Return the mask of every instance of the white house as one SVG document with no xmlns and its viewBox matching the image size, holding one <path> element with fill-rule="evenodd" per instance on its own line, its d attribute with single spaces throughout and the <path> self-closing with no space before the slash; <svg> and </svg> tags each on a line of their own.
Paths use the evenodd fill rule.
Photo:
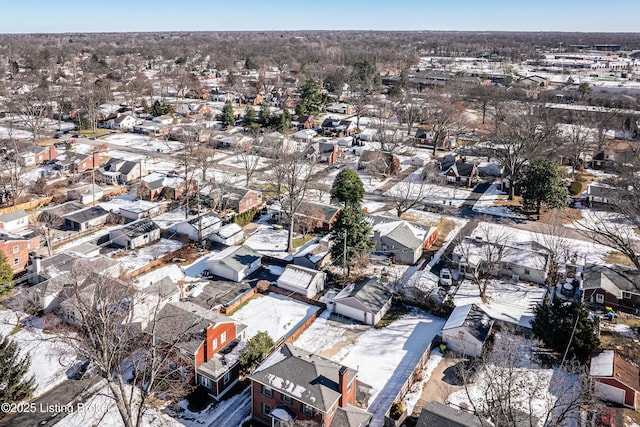
<svg viewBox="0 0 640 427">
<path fill-rule="evenodd" d="M 143 218 L 147 218 L 155 216 L 159 214 L 161 209 L 160 205 L 156 203 L 142 200 L 138 200 L 123 206 L 119 208 L 120 215 L 124 218 L 131 220 L 137 220 Z"/>
<path fill-rule="evenodd" d="M 160 228 L 152 221 L 146 218 L 132 222 L 121 228 L 116 229 L 109 231 L 109 237 L 113 244 L 128 249 L 134 249 L 156 241 L 160 239 Z"/>
<path fill-rule="evenodd" d="M 0 215 L 0 227 L 8 231 L 13 232 L 19 231 L 23 230 L 27 228 L 29 223 L 29 215 L 22 209 Z"/>
<path fill-rule="evenodd" d="M 206 262 L 208 267 L 213 274 L 222 278 L 234 281 L 239 282 L 257 270 L 261 264 L 262 256 L 249 247 L 245 246 L 230 246 L 230 247 L 210 257 Z"/>
<path fill-rule="evenodd" d="M 82 186 L 67 191 L 67 198 L 71 200 L 80 200 L 84 205 L 90 204 L 94 202 L 100 201 L 104 195 L 104 191 L 102 187 L 94 184 L 90 184 Z"/>
<path fill-rule="evenodd" d="M 291 264 L 289 264 L 277 280 L 277 286 L 290 291 L 304 296 L 308 298 L 314 298 L 320 292 L 324 290 L 326 281 L 326 273 L 309 268 Z"/>
<path fill-rule="evenodd" d="M 226 245 L 236 245 L 243 241 L 244 237 L 244 232 L 243 228 L 239 225 L 235 223 L 231 223 L 222 227 L 208 238 L 212 241 Z"/>
<path fill-rule="evenodd" d="M 474 304 L 459 306 L 454 309 L 446 323 L 442 329 L 442 337 L 448 348 L 449 349 L 468 356 L 477 357 L 481 355 L 485 341 L 489 335 L 493 324 L 493 321 L 484 311 Z"/>
<path fill-rule="evenodd" d="M 340 292 L 333 300 L 335 313 L 358 321 L 370 325 L 374 325 L 378 323 L 391 306 L 392 298 L 392 294 L 375 278 L 369 278 L 349 285 Z"/>
<path fill-rule="evenodd" d="M 195 241 L 203 239 L 207 239 L 220 229 L 222 221 L 215 212 L 208 212 L 200 215 L 200 217 L 196 217 L 185 221 L 180 222 L 170 227 L 169 230 L 183 236 L 187 236 L 190 240 Z"/>
</svg>

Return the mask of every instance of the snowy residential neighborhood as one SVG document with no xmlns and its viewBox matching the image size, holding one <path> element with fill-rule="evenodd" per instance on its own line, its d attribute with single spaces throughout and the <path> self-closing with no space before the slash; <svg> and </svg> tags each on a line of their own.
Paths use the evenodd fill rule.
<svg viewBox="0 0 640 427">
<path fill-rule="evenodd" d="M 570 33 L 521 34 L 523 39 L 474 33 L 298 33 L 104 33 L 0 37 L 0 426 L 375 427 L 579 427 L 640 427 L 640 78 L 640 39 L 629 36 L 616 43 Z"/>
</svg>

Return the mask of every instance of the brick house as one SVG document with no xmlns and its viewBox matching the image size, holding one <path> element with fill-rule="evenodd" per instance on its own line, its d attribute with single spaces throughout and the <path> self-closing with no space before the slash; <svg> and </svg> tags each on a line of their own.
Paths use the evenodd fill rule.
<svg viewBox="0 0 640 427">
<path fill-rule="evenodd" d="M 474 185 L 478 182 L 478 170 L 475 164 L 462 161 L 442 161 L 439 166 L 441 170 L 441 175 L 445 177 L 445 181 L 449 184 L 458 185 L 463 185 L 467 187 L 470 187 Z"/>
<path fill-rule="evenodd" d="M 241 214 L 255 208 L 257 209 L 263 206 L 262 194 L 260 191 L 252 190 L 246 188 L 228 185 L 223 185 L 217 186 L 213 185 L 203 189 L 201 193 L 204 199 L 208 199 L 209 203 L 213 209 L 219 211 L 232 210 L 239 214 Z"/>
<path fill-rule="evenodd" d="M 24 166 L 31 166 L 53 160 L 57 158 L 59 154 L 55 146 L 38 146 L 24 143 L 20 145 L 20 152 L 18 155 L 18 162 Z"/>
<path fill-rule="evenodd" d="M 252 414 L 253 420 L 263 425 L 284 426 L 308 422 L 322 427 L 337 426 L 354 426 L 367 425 L 372 415 L 355 407 L 355 400 L 357 371 L 316 355 L 297 348 L 289 344 L 285 344 L 267 358 L 251 376 Z"/>
<path fill-rule="evenodd" d="M 56 162 L 56 167 L 64 172 L 73 173 L 80 173 L 101 167 L 102 161 L 99 153 L 95 152 L 87 154 L 79 153 L 70 153 L 66 155 L 64 159 L 58 158 Z"/>
<path fill-rule="evenodd" d="M 7 232 L 3 230 L 0 230 L 0 251 L 4 253 L 11 268 L 14 273 L 24 270 L 29 260 L 29 252 L 39 248 L 40 244 L 38 237 L 29 238 Z"/>
<path fill-rule="evenodd" d="M 196 384 L 205 387 L 210 395 L 216 399 L 223 397 L 237 382 L 239 378 L 239 353 L 245 345 L 244 338 L 245 325 L 236 322 L 232 319 L 223 315 L 203 308 L 191 302 L 169 302 L 161 309 L 158 315 L 155 327 L 160 339 L 177 347 L 183 359 L 185 370 L 183 374 Z"/>
<path fill-rule="evenodd" d="M 605 399 L 617 404 L 636 410 L 638 406 L 638 394 L 640 390 L 640 370 L 612 350 L 605 350 L 592 357 L 590 367 L 590 375 L 594 382 L 594 388 L 596 393 Z"/>
</svg>

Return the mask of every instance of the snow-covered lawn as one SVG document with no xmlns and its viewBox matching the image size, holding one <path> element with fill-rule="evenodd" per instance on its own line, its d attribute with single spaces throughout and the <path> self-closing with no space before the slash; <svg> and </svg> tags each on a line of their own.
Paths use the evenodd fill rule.
<svg viewBox="0 0 640 427">
<path fill-rule="evenodd" d="M 486 292 L 487 302 L 482 302 L 477 284 L 470 280 L 463 280 L 460 285 L 454 297 L 454 305 L 460 306 L 474 303 L 479 306 L 493 318 L 502 320 L 530 328 L 530 322 L 534 316 L 534 309 L 543 299 L 546 292 L 545 288 L 536 284 L 529 284 L 520 282 L 506 281 L 495 279 L 488 283 Z"/>
<path fill-rule="evenodd" d="M 618 234 L 624 237 L 636 240 L 640 240 L 640 235 L 633 223 L 616 213 L 602 210 L 584 208 L 579 210 L 583 218 L 568 226 L 580 229 L 590 229 L 599 228 L 607 231 L 613 234 Z"/>
<path fill-rule="evenodd" d="M 277 230 L 270 226 L 266 225 L 260 225 L 252 235 L 245 240 L 244 244 L 250 247 L 260 253 L 271 256 L 283 259 L 291 258 L 291 254 L 286 252 L 287 247 L 288 231 L 286 230 Z"/>
<path fill-rule="evenodd" d="M 330 349 L 339 343 L 348 340 L 344 332 L 351 327 L 349 323 L 338 326 L 328 322 L 331 312 L 326 310 L 313 322 L 305 332 L 298 337 L 294 344 L 299 347 L 313 353 L 320 353 Z"/>
<path fill-rule="evenodd" d="M 73 368 L 78 362 L 77 358 L 68 346 L 54 339 L 54 335 L 43 332 L 41 328 L 41 319 L 29 319 L 26 325 L 14 334 L 10 334 L 16 325 L 17 319 L 15 312 L 8 310 L 0 310 L 0 334 L 16 342 L 20 350 L 21 356 L 30 355 L 31 363 L 27 375 L 34 375 L 36 383 L 35 397 L 39 396 L 62 382 L 68 378 L 67 373 L 71 374 L 74 370 Z M 21 318 L 27 318 L 26 314 L 21 314 Z"/>
<path fill-rule="evenodd" d="M 334 361 L 358 370 L 358 379 L 372 387 L 372 394 L 369 401 L 368 411 L 374 415 L 374 420 L 381 420 L 402 386 L 406 381 L 434 337 L 439 333 L 445 321 L 420 310 L 415 309 L 409 314 L 393 322 L 389 326 L 379 329 L 371 328 L 358 337 L 355 342 L 344 347 L 330 359 Z M 327 324 L 326 319 L 320 317 L 294 344 L 308 351 L 319 352 L 330 348 L 344 339 L 338 328 Z"/>
<path fill-rule="evenodd" d="M 261 331 L 265 331 L 276 341 L 282 337 L 286 337 L 310 316 L 320 309 L 318 307 L 309 305 L 282 295 L 271 293 L 267 295 L 259 295 L 252 299 L 230 316 L 239 322 L 247 325 L 247 329 L 246 334 L 247 338 L 251 338 Z"/>
<path fill-rule="evenodd" d="M 131 133 L 124 133 L 120 134 L 112 134 L 102 139 L 108 143 L 125 146 L 155 152 L 169 152 L 181 150 L 184 146 L 182 143 L 174 141 L 169 141 L 151 138 L 143 135 Z"/>
<path fill-rule="evenodd" d="M 403 180 L 384 193 L 384 195 L 395 198 L 416 200 L 419 199 L 426 204 L 460 207 L 470 194 L 471 190 L 463 187 L 459 187 L 444 185 L 439 185 L 422 181 L 422 167 L 409 175 Z"/>
<path fill-rule="evenodd" d="M 496 344 L 487 364 L 467 390 L 459 390 L 449 395 L 448 402 L 456 406 L 464 405 L 473 409 L 472 403 L 481 411 L 487 406 L 487 401 L 493 397 L 493 392 L 501 387 L 507 387 L 507 380 L 517 384 L 516 389 L 511 389 L 510 398 L 511 405 L 525 414 L 530 414 L 537 418 L 537 426 L 550 425 L 568 426 L 577 424 L 578 407 L 573 404 L 581 388 L 581 383 L 578 377 L 558 368 L 544 370 L 531 359 L 536 346 L 530 341 L 521 337 L 512 335 L 504 336 L 496 334 Z M 567 419 L 560 423 L 555 423 L 556 417 L 563 410 L 568 410 Z M 550 420 L 546 420 L 547 415 L 551 412 Z M 502 345 L 503 340 L 509 342 Z"/>
<path fill-rule="evenodd" d="M 499 196 L 507 194 L 497 189 L 497 184 L 493 183 L 474 205 L 473 210 L 479 213 L 484 214 L 501 216 L 511 218 L 521 219 L 526 217 L 515 213 L 507 206 L 501 206 L 496 203 L 498 200 Z"/>
<path fill-rule="evenodd" d="M 146 161 L 146 167 L 148 172 L 162 172 L 164 173 L 171 172 L 177 169 L 178 165 L 178 161 L 170 161 L 158 158 L 154 158 Z"/>
<path fill-rule="evenodd" d="M 0 126 L 0 138 L 5 139 L 11 138 L 18 139 L 27 139 L 32 138 L 33 134 L 29 131 L 10 127 Z"/>
<path fill-rule="evenodd" d="M 176 264 L 169 264 L 142 275 L 136 277 L 132 283 L 139 289 L 143 289 L 160 280 L 167 277 L 176 282 L 183 280 L 189 280 L 189 277 L 185 275 L 184 269 Z"/>
<path fill-rule="evenodd" d="M 165 239 L 164 238 L 156 243 L 137 249 L 128 252 L 125 256 L 116 259 L 121 263 L 124 271 L 129 272 L 137 270 L 158 259 L 166 255 L 183 247 L 184 243 L 175 240 Z"/>
<path fill-rule="evenodd" d="M 245 170 L 245 160 L 242 156 L 238 155 L 232 155 L 219 162 L 219 164 L 229 166 L 241 170 L 243 173 Z M 269 159 L 263 157 L 252 155 L 248 155 L 246 159 L 246 163 L 251 167 L 257 169 L 261 169 L 266 168 L 269 164 Z"/>
</svg>

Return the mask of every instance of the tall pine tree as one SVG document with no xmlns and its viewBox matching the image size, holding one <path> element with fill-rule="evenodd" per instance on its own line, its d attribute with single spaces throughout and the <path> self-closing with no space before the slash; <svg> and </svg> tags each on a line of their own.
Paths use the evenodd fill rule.
<svg viewBox="0 0 640 427">
<path fill-rule="evenodd" d="M 352 168 L 343 168 L 338 174 L 334 180 L 331 191 L 331 198 L 339 201 L 347 205 L 360 205 L 364 195 L 364 186 L 358 174 Z"/>
<path fill-rule="evenodd" d="M 235 116 L 233 106 L 231 102 L 231 100 L 227 100 L 222 110 L 222 121 L 224 126 L 228 128 L 229 127 L 233 126 L 235 123 Z"/>
<path fill-rule="evenodd" d="M 531 211 L 535 210 L 536 214 L 540 215 L 542 204 L 551 209 L 566 207 L 568 194 L 564 180 L 565 171 L 557 162 L 550 160 L 535 160 L 530 163 L 526 170 L 525 176 L 521 183 L 522 191 L 522 203 L 524 208 Z"/>
<path fill-rule="evenodd" d="M 2 372 L 0 376 L 0 402 L 5 403 L 18 403 L 30 399 L 35 389 L 35 380 L 33 376 L 29 377 L 26 376 L 30 365 L 30 358 L 28 354 L 21 358 L 16 343 L 0 334 L 0 368 Z"/>
</svg>

